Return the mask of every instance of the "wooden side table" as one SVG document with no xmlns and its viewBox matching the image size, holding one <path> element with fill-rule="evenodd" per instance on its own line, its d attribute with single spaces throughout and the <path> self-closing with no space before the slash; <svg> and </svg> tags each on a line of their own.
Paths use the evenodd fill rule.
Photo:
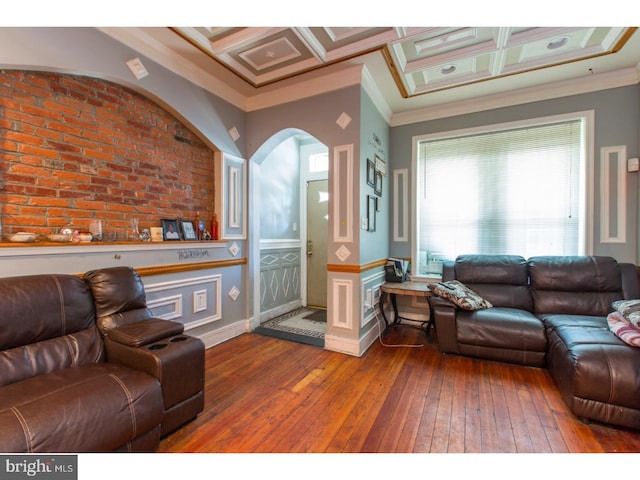
<svg viewBox="0 0 640 480">
<path fill-rule="evenodd" d="M 384 310 L 384 306 L 387 296 L 390 296 L 391 303 L 393 308 L 394 316 L 392 324 L 399 324 L 403 319 L 399 314 L 397 304 L 397 295 L 425 297 L 428 301 L 432 293 L 425 282 L 406 281 L 401 283 L 387 282 L 381 285 L 380 292 L 379 309 L 386 325 L 390 325 Z M 428 336 L 430 336 L 430 328 L 434 325 L 432 313 L 429 311 L 429 319 L 425 321 L 406 319 L 405 320 L 426 324 L 425 330 Z"/>
</svg>

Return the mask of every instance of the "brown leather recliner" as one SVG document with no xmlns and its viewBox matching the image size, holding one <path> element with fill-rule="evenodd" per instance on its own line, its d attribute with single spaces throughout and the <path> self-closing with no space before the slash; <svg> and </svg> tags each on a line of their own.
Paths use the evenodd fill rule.
<svg viewBox="0 0 640 480">
<path fill-rule="evenodd" d="M 133 268 L 124 266 L 95 270 L 85 273 L 84 278 L 89 284 L 95 301 L 98 327 L 104 338 L 107 360 L 116 359 L 119 363 L 141 369 L 159 379 L 161 385 L 164 409 L 164 417 L 162 423 L 162 436 L 167 434 L 194 418 L 204 409 L 204 343 L 197 338 L 184 334 L 184 325 L 177 322 L 154 318 L 146 303 L 146 296 L 142 280 Z"/>
<path fill-rule="evenodd" d="M 82 279 L 72 275 L 34 275 L 0 279 L 0 452 L 92 452 L 115 451 L 154 451 L 159 443 L 164 412 L 160 382 L 156 378 L 137 368 L 124 366 L 115 357 L 107 361 L 101 336 L 95 322 L 95 307 L 90 289 Z"/>
</svg>

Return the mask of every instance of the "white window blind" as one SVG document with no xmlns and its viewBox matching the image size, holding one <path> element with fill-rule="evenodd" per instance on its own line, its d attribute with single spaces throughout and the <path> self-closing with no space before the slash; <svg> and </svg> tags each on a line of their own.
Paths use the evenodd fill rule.
<svg viewBox="0 0 640 480">
<path fill-rule="evenodd" d="M 583 237 L 584 207 L 584 158 L 582 119 L 557 123 L 455 137 L 419 141 L 417 145 L 418 253 L 420 267 L 432 259 L 452 259 L 461 254 L 515 254 L 524 256 L 581 254 L 584 247 Z"/>
</svg>

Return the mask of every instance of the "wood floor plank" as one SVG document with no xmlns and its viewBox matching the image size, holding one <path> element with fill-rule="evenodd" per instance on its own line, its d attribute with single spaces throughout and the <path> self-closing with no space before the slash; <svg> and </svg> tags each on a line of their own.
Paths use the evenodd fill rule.
<svg viewBox="0 0 640 480">
<path fill-rule="evenodd" d="M 360 359 L 311 346 L 249 333 L 206 350 L 205 356 L 205 409 L 196 419 L 162 439 L 158 452 L 422 452 L 479 452 L 486 453 L 519 452 L 640 452 L 640 432 L 594 423 L 585 425 L 569 411 L 549 374 L 543 369 L 442 354 L 437 349 L 437 344 L 416 348 L 384 346 L 376 341 Z M 411 344 L 425 340 L 424 331 L 402 326 L 387 331 L 384 343 Z"/>
<path fill-rule="evenodd" d="M 367 434 L 371 429 L 383 404 L 385 392 L 390 388 L 389 383 L 393 382 L 401 365 L 396 356 L 384 355 L 374 356 L 370 358 L 366 353 L 362 364 L 358 371 L 358 377 L 362 382 L 358 381 L 362 389 L 360 401 L 357 406 L 345 420 L 336 433 L 331 444 L 327 447 L 326 452 L 356 452 L 365 451 L 364 445 L 367 440 Z"/>
</svg>

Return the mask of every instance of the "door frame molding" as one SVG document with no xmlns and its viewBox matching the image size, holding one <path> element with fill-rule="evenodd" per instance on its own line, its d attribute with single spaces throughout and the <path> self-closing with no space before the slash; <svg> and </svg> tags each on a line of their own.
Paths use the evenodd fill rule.
<svg viewBox="0 0 640 480">
<path fill-rule="evenodd" d="M 300 226 L 299 226 L 301 245 L 301 256 L 305 258 L 305 261 L 301 261 L 301 298 L 303 306 L 307 306 L 307 279 L 308 275 L 306 257 L 307 233 L 307 182 L 311 181 L 324 180 L 329 180 L 329 171 L 323 172 L 309 172 L 308 167 L 307 157 L 303 157 L 301 147 L 300 164 Z M 307 145 L 307 150 L 305 154 L 310 155 L 317 153 L 328 152 L 328 147 L 318 140 L 318 144 Z M 329 159 L 328 168 L 331 169 L 330 157 Z M 327 231 L 327 238 L 329 234 Z"/>
</svg>

